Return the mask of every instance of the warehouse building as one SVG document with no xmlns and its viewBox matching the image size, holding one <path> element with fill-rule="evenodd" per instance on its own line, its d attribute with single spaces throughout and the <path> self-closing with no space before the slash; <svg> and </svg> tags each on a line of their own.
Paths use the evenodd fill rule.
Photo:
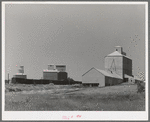
<svg viewBox="0 0 150 122">
<path fill-rule="evenodd" d="M 131 81 L 131 78 L 133 78 L 132 71 L 132 60 L 128 57 L 127 57 L 125 52 L 123 52 L 123 50 L 121 46 L 116 46 L 114 52 L 106 56 L 104 60 L 105 64 L 104 63 L 105 70 L 100 70 L 96 68 L 92 68 L 88 71 L 82 75 L 82 81 L 83 85 L 99 85 L 97 86 L 102 87 L 112 85 L 118 84 L 127 81 Z"/>
<path fill-rule="evenodd" d="M 57 80 L 62 81 L 66 79 L 67 79 L 66 65 L 58 65 L 50 64 L 52 65 L 48 65 L 48 69 L 44 70 L 43 71 L 43 79 L 48 80 Z"/>
<path fill-rule="evenodd" d="M 102 87 L 112 85 L 114 85 L 122 82 L 123 79 L 118 75 L 117 74 L 113 72 L 114 73 L 110 73 L 106 71 L 98 69 L 93 67 L 94 68 L 92 68 L 84 74 L 82 76 L 82 82 L 84 85 L 97 86 Z"/>
</svg>

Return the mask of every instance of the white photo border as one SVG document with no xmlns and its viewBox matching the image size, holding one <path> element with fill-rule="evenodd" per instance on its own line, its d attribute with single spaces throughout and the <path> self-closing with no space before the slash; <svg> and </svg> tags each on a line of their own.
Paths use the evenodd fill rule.
<svg viewBox="0 0 150 122">
<path fill-rule="evenodd" d="M 91 2 L 75 2 L 71 1 L 67 2 L 58 2 L 60 1 L 52 2 L 45 2 L 47 1 L 41 2 L 28 2 L 24 1 L 18 2 L 10 1 L 8 2 L 2 2 L 2 47 L 2 120 L 47 120 L 65 120 L 61 117 L 65 116 L 69 117 L 74 116 L 81 116 L 80 118 L 76 117 L 77 118 L 70 118 L 67 120 L 120 120 L 118 121 L 123 120 L 148 120 L 148 2 L 120 2 L 122 1 L 116 2 Z M 7 4 L 116 4 L 123 5 L 121 4 L 128 5 L 126 4 L 143 5 L 141 4 L 145 5 L 145 48 L 146 56 L 145 61 L 146 67 L 145 65 L 146 91 L 146 98 L 145 102 L 146 107 L 145 111 L 100 111 L 49 111 L 51 112 L 45 111 L 28 111 L 30 112 L 24 111 L 6 111 L 4 110 L 5 102 L 5 5 Z"/>
</svg>

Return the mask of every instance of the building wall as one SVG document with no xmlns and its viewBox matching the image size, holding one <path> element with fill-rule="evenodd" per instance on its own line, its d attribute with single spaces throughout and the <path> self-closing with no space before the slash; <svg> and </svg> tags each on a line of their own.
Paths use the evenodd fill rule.
<svg viewBox="0 0 150 122">
<path fill-rule="evenodd" d="M 54 65 L 48 65 L 48 70 L 54 70 L 55 69 Z"/>
<path fill-rule="evenodd" d="M 43 79 L 50 80 L 58 80 L 58 73 L 56 72 L 43 72 Z"/>
<path fill-rule="evenodd" d="M 95 83 L 99 84 L 99 87 L 101 87 L 105 86 L 105 81 L 104 77 L 106 76 L 103 75 L 95 69 L 93 69 L 91 70 L 84 75 L 82 77 L 82 84 L 97 84 Z"/>
<path fill-rule="evenodd" d="M 113 56 L 114 57 L 110 56 L 111 57 L 108 56 L 106 57 L 105 58 L 105 70 L 109 71 L 116 72 L 116 74 L 117 74 L 122 77 L 123 77 L 123 57 L 121 56 L 115 56 L 117 57 Z"/>
<path fill-rule="evenodd" d="M 128 83 L 135 84 L 135 79 L 133 78 L 128 78 Z"/>
<path fill-rule="evenodd" d="M 123 48 L 120 46 L 115 46 L 115 51 L 118 51 L 121 55 L 123 51 Z"/>
<path fill-rule="evenodd" d="M 24 73 L 24 66 L 20 66 L 18 70 L 18 73 Z"/>
<path fill-rule="evenodd" d="M 67 79 L 67 72 L 59 72 L 58 75 L 58 80 L 62 81 L 63 80 Z"/>
<path fill-rule="evenodd" d="M 14 75 L 15 78 L 19 78 L 26 79 L 27 77 L 27 75 Z"/>
<path fill-rule="evenodd" d="M 66 66 L 64 65 L 56 65 L 56 69 L 61 72 L 66 72 Z"/>
<path fill-rule="evenodd" d="M 123 80 L 121 79 L 110 77 L 105 76 L 105 86 L 110 86 L 119 84 L 123 82 Z"/>
<path fill-rule="evenodd" d="M 128 74 L 126 75 L 132 76 L 132 60 L 126 57 L 123 57 L 123 74 Z"/>
</svg>

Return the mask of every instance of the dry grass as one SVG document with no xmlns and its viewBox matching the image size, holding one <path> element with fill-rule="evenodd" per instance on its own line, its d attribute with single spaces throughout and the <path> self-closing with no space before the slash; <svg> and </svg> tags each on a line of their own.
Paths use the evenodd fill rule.
<svg viewBox="0 0 150 122">
<path fill-rule="evenodd" d="M 137 86 L 135 85 L 121 85 L 108 87 L 100 88 L 96 87 L 88 88 L 77 88 L 73 86 L 58 86 L 40 85 L 36 86 L 28 85 L 27 86 L 21 85 L 10 87 L 9 85 L 9 88 L 19 88 L 26 91 L 22 92 L 6 92 L 5 99 L 5 110 L 8 111 L 61 111 L 144 111 L 145 109 L 145 93 L 141 93 L 141 94 L 137 93 Z"/>
</svg>

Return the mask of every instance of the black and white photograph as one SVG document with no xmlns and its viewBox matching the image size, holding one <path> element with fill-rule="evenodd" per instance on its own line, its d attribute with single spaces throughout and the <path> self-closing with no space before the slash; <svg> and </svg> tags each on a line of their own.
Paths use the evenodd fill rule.
<svg viewBox="0 0 150 122">
<path fill-rule="evenodd" d="M 2 119 L 5 120 L 148 120 L 148 2 L 144 2 L 140 1 L 136 2 L 91 2 L 63 1 L 59 2 L 49 1 L 42 2 L 11 1 L 7 2 L 2 2 Z"/>
</svg>

